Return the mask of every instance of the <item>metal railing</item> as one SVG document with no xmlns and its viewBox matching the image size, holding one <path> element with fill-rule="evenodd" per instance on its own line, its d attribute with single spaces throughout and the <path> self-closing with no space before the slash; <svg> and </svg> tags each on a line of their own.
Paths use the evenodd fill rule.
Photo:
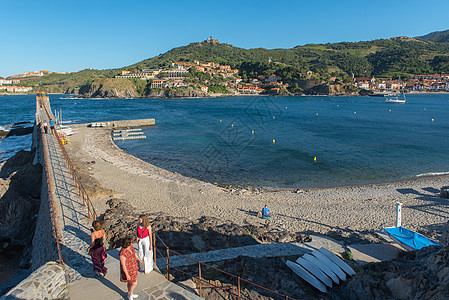
<svg viewBox="0 0 449 300">
<path fill-rule="evenodd" d="M 55 135 L 61 150 L 64 159 L 78 191 L 78 195 L 82 198 L 83 202 L 83 206 L 87 207 L 88 214 L 88 218 L 92 220 L 97 220 L 97 215 L 95 209 L 86 191 L 81 182 L 81 179 L 71 161 L 69 156 L 57 131 L 54 126 L 51 130 L 52 130 Z M 39 105 L 43 108 L 49 120 L 52 119 L 48 111 L 46 106 L 41 97 L 38 96 Z"/>
<path fill-rule="evenodd" d="M 203 297 L 203 288 L 219 289 L 226 293 L 236 297 L 236 299 L 244 299 L 242 293 L 242 284 L 244 284 L 258 288 L 272 295 L 275 295 L 287 300 L 295 300 L 295 299 L 277 292 L 269 289 L 245 279 L 214 267 L 210 265 L 188 257 L 170 249 L 156 233 L 153 233 L 153 248 L 154 262 L 156 265 L 157 257 L 156 252 L 166 261 L 166 276 L 167 280 L 170 280 L 170 269 L 175 270 L 187 275 L 197 281 L 198 287 L 198 293 L 200 297 Z M 202 273 L 202 267 L 207 267 L 233 278 L 236 282 L 236 293 L 232 291 L 227 291 L 223 286 L 219 286 L 208 280 L 203 278 Z M 198 276 L 195 276 L 185 271 L 170 265 L 170 253 L 180 256 L 195 262 L 198 266 Z M 165 256 L 156 248 L 156 239 L 159 240 L 165 249 Z"/>
</svg>

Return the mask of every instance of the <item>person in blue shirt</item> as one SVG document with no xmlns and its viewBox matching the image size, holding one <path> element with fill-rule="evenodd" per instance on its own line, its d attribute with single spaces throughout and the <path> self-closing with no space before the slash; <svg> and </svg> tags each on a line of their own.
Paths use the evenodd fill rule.
<svg viewBox="0 0 449 300">
<path fill-rule="evenodd" d="M 271 218 L 271 210 L 266 206 L 268 205 L 265 205 L 262 210 L 262 218 Z"/>
<path fill-rule="evenodd" d="M 52 119 L 51 118 L 49 122 L 50 128 L 50 133 L 52 133 L 52 132 L 55 127 L 54 128 L 55 124 L 55 121 Z"/>
</svg>

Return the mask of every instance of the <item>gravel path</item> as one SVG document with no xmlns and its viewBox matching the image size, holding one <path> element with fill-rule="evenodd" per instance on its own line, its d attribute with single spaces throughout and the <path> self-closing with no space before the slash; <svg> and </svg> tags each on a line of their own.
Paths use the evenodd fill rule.
<svg viewBox="0 0 449 300">
<path fill-rule="evenodd" d="M 264 204 L 268 205 L 275 214 L 274 223 L 291 231 L 326 234 L 330 231 L 349 232 L 372 232 L 380 229 L 382 224 L 393 226 L 395 222 L 395 201 L 403 202 L 402 221 L 404 226 L 414 230 L 427 230 L 438 227 L 449 219 L 449 200 L 438 197 L 440 187 L 448 185 L 449 177 L 422 178 L 418 180 L 360 186 L 306 190 L 300 193 L 294 193 L 290 191 L 268 192 L 255 194 L 248 192 L 236 195 L 216 186 L 156 167 L 124 152 L 113 143 L 110 136 L 110 130 L 80 126 L 76 135 L 72 136 L 69 146 L 71 153 L 81 160 L 97 162 L 91 166 L 93 175 L 105 188 L 112 189 L 139 211 L 165 212 L 171 216 L 197 218 L 204 215 L 217 217 L 225 221 L 229 220 L 239 224 L 249 223 L 254 224 L 265 222 L 255 217 L 255 212 L 259 211 Z M 93 202 L 100 213 L 106 209 L 105 199 Z"/>
</svg>

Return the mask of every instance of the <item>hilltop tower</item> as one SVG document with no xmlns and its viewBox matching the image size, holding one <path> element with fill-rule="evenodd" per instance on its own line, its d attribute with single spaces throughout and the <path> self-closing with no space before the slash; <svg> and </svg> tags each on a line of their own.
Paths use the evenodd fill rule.
<svg viewBox="0 0 449 300">
<path fill-rule="evenodd" d="M 219 39 L 214 39 L 213 36 L 208 37 L 210 38 L 206 38 L 208 39 L 204 41 L 204 43 L 215 44 L 219 44 L 221 43 L 217 40 Z"/>
</svg>

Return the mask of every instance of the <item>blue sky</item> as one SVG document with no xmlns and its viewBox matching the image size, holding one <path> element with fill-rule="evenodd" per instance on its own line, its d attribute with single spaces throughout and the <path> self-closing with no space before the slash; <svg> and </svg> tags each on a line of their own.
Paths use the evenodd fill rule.
<svg viewBox="0 0 449 300">
<path fill-rule="evenodd" d="M 204 40 L 211 35 L 223 42 L 245 48 L 288 48 L 309 43 L 317 43 L 368 40 L 406 35 L 411 37 L 437 31 L 449 29 L 449 1 L 444 0 L 427 2 L 411 0 L 405 1 L 334 1 L 303 1 L 299 0 L 257 1 L 212 0 L 206 1 L 185 0 L 157 1 L 151 0 L 135 1 L 72 0 L 16 1 L 0 0 L 0 20 L 2 28 L 0 43 L 0 76 L 4 77 L 26 71 L 40 70 L 61 71 L 76 71 L 87 68 L 106 69 L 126 66 L 165 52 L 173 48 Z"/>
</svg>

